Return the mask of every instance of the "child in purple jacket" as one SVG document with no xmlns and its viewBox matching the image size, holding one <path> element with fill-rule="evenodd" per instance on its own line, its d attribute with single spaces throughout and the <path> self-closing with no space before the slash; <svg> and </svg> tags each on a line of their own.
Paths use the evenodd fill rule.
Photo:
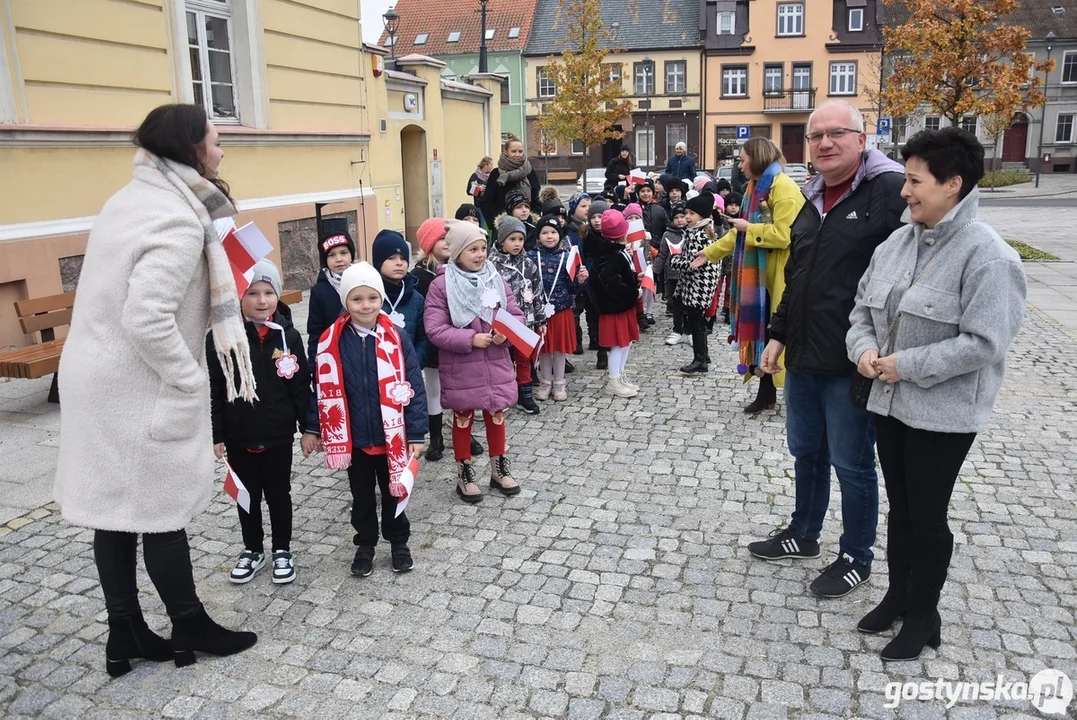
<svg viewBox="0 0 1077 720">
<path fill-rule="evenodd" d="M 449 261 L 440 267 L 428 291 L 424 313 L 424 323 L 428 339 L 438 348 L 442 406 L 453 412 L 452 442 L 455 457 L 459 465 L 456 492 L 467 503 L 478 503 L 483 496 L 475 480 L 470 447 L 475 408 L 482 408 L 491 462 L 491 487 L 508 496 L 519 494 L 520 486 L 511 475 L 505 454 L 506 430 L 505 410 L 517 403 L 518 395 L 516 374 L 507 337 L 492 329 L 493 314 L 497 308 L 505 309 L 523 323 L 524 317 L 508 285 L 486 259 L 486 237 L 480 228 L 468 222 L 449 220 L 445 239 L 449 249 Z"/>
</svg>

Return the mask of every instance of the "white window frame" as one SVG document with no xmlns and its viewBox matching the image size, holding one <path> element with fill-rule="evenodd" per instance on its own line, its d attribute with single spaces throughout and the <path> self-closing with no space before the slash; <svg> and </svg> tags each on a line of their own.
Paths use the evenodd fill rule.
<svg viewBox="0 0 1077 720">
<path fill-rule="evenodd" d="M 641 124 L 636 126 L 635 131 L 635 156 L 638 166 L 643 167 L 650 166 L 654 166 L 656 161 L 655 152 L 655 126 L 652 124 Z"/>
<path fill-rule="evenodd" d="M 572 155 L 577 156 L 582 156 L 584 153 L 583 141 L 576 140 L 571 143 L 570 147 L 570 151 Z M 580 146 L 579 150 L 577 150 L 577 144 L 581 145 Z"/>
<path fill-rule="evenodd" d="M 787 36 L 804 36 L 804 3 L 800 2 L 795 3 L 780 3 L 777 7 L 777 30 L 776 35 L 780 37 Z"/>
<path fill-rule="evenodd" d="M 496 28 L 492 29 L 487 29 L 485 33 L 485 39 L 488 41 L 493 40 L 496 32 Z"/>
<path fill-rule="evenodd" d="M 555 137 L 549 135 L 546 130 L 540 130 L 539 141 L 539 146 L 540 154 L 545 157 L 556 156 L 558 155 L 557 148 L 557 141 Z M 552 148 L 548 153 L 546 149 L 548 147 Z"/>
<path fill-rule="evenodd" d="M 655 64 L 653 60 L 650 61 L 642 61 L 635 63 L 633 71 L 633 94 L 637 95 L 648 96 L 654 95 L 656 90 Z M 643 88 L 641 92 L 640 88 L 640 80 L 643 79 Z M 648 78 L 650 82 L 650 87 L 648 91 Z"/>
<path fill-rule="evenodd" d="M 719 36 L 725 34 L 732 35 L 736 34 L 736 12 L 720 11 L 717 12 L 716 27 L 716 31 Z M 723 29 L 723 22 L 728 20 L 728 31 Z"/>
<path fill-rule="evenodd" d="M 544 99 L 550 99 L 556 96 L 557 89 L 555 84 L 549 78 L 546 72 L 545 66 L 537 68 L 536 75 L 536 85 L 537 97 Z M 544 82 L 548 87 L 547 92 L 544 92 Z"/>
<path fill-rule="evenodd" d="M 848 32 L 862 32 L 864 29 L 864 7 L 856 7 L 848 9 Z M 854 24 L 854 17 L 859 19 Z"/>
<path fill-rule="evenodd" d="M 764 65 L 764 80 L 763 85 L 764 95 L 773 97 L 782 95 L 784 91 L 784 65 L 778 65 Z M 776 74 L 778 83 L 776 88 L 771 88 L 769 81 Z"/>
<path fill-rule="evenodd" d="M 924 130 L 937 130 L 941 129 L 941 117 L 937 116 L 929 116 L 924 118 Z M 929 127 L 929 123 L 934 124 L 935 127 Z"/>
<path fill-rule="evenodd" d="M 974 135 L 978 135 L 978 118 L 975 116 L 969 116 L 967 115 L 960 118 L 958 124 L 959 128 L 969 131 Z M 970 128 L 966 127 L 966 120 L 971 121 L 972 127 Z"/>
<path fill-rule="evenodd" d="M 608 63 L 607 66 L 608 72 L 607 77 L 609 82 L 618 86 L 623 86 L 622 69 L 622 65 L 619 63 Z"/>
<path fill-rule="evenodd" d="M 413 45 L 417 46 L 426 45 L 429 35 L 430 34 L 423 32 L 425 33 L 418 33 L 413 41 Z"/>
<path fill-rule="evenodd" d="M 191 95 L 195 102 L 203 107 L 209 119 L 216 123 L 238 123 L 240 114 L 238 86 L 238 74 L 235 60 L 236 48 L 233 16 L 230 2 L 186 0 L 184 4 L 185 31 L 183 36 L 189 58 L 191 47 L 186 28 L 188 15 L 194 15 L 197 38 L 197 53 L 199 58 L 201 81 L 201 99 L 195 97 L 193 86 L 193 70 L 192 68 Z M 220 116 L 215 113 L 213 107 L 213 82 L 211 77 L 210 58 L 210 50 L 206 34 L 206 23 L 209 18 L 224 21 L 227 29 L 228 57 L 231 81 L 233 116 Z"/>
<path fill-rule="evenodd" d="M 266 78 L 266 63 L 263 42 L 261 7 L 259 0 L 229 0 L 223 3 L 215 0 L 173 0 L 172 35 L 170 44 L 171 56 L 175 58 L 173 69 L 175 86 L 178 90 L 178 100 L 185 103 L 194 103 L 193 76 L 190 65 L 190 54 L 187 39 L 187 12 L 208 11 L 213 15 L 228 15 L 222 9 L 230 10 L 230 40 L 234 90 L 236 97 L 238 118 L 220 118 L 213 122 L 222 125 L 240 125 L 260 129 L 268 129 L 268 92 Z"/>
<path fill-rule="evenodd" d="M 1054 139 L 1054 143 L 1070 144 L 1074 143 L 1074 130 L 1077 125 L 1077 113 L 1059 113 L 1056 117 Z M 1060 120 L 1064 117 L 1069 117 L 1069 136 L 1063 139 L 1059 139 L 1058 134 L 1060 127 Z"/>
<path fill-rule="evenodd" d="M 446 43 L 457 43 L 461 40 L 462 33 L 461 31 L 452 31 L 447 35 Z"/>
<path fill-rule="evenodd" d="M 664 68 L 664 73 L 665 77 L 664 88 L 666 94 L 685 94 L 687 85 L 687 61 L 666 61 Z M 676 77 L 671 89 L 670 76 L 671 69 L 676 71 L 679 70 L 679 90 L 677 86 Z M 675 71 L 674 75 L 678 74 Z"/>
<path fill-rule="evenodd" d="M 688 136 L 688 122 L 680 122 L 678 123 L 670 123 L 666 125 L 666 146 L 667 154 L 673 154 L 677 142 L 684 142 L 687 146 Z M 674 136 L 671 137 L 671 130 L 676 129 L 683 130 L 683 133 L 679 132 Z"/>
<path fill-rule="evenodd" d="M 830 63 L 829 82 L 829 96 L 853 96 L 857 94 L 857 66 L 856 62 L 839 61 Z"/>
<path fill-rule="evenodd" d="M 1077 50 L 1063 51 L 1062 61 L 1060 64 L 1060 82 L 1064 85 L 1077 85 L 1077 60 L 1074 61 L 1074 75 L 1073 79 L 1067 81 L 1065 78 L 1066 62 L 1069 57 L 1077 57 Z"/>
<path fill-rule="evenodd" d="M 509 28 L 508 35 L 508 39 L 514 39 L 519 38 L 521 28 L 515 26 Z"/>
<path fill-rule="evenodd" d="M 748 96 L 747 85 L 747 68 L 743 66 L 727 67 L 722 68 L 722 76 L 721 97 L 726 98 L 740 98 Z M 734 83 L 739 85 L 739 92 L 732 92 Z"/>
</svg>

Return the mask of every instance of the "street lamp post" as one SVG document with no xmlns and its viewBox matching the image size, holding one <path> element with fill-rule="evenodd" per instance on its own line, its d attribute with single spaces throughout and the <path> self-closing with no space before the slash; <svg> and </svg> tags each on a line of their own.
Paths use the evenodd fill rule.
<svg viewBox="0 0 1077 720">
<path fill-rule="evenodd" d="M 391 59 L 395 59 L 396 35 L 399 23 L 400 17 L 392 6 L 383 14 L 383 25 L 390 38 L 390 45 Z"/>
<path fill-rule="evenodd" d="M 480 40 L 479 61 L 478 68 L 480 73 L 488 73 L 486 29 L 487 11 L 488 0 L 479 0 L 481 16 L 481 27 Z"/>
<path fill-rule="evenodd" d="M 1046 121 L 1047 92 L 1048 88 L 1049 70 L 1045 71 L 1044 87 L 1045 101 L 1042 109 L 1039 136 L 1037 168 L 1034 187 L 1038 188 L 1040 183 L 1040 178 L 1043 162 L 1043 138 Z M 1049 31 L 1045 37 L 1047 54 L 1047 62 L 1050 63 L 1053 42 L 1056 37 L 1053 31 Z"/>
</svg>

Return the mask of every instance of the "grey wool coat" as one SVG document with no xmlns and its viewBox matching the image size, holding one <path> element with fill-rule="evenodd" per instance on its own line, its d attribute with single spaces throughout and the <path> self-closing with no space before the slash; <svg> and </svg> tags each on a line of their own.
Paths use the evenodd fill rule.
<svg viewBox="0 0 1077 720">
<path fill-rule="evenodd" d="M 1006 353 L 1020 327 L 1025 308 L 1026 278 L 1019 256 L 991 227 L 976 220 L 979 194 L 976 187 L 931 230 L 913 221 L 907 209 L 902 219 L 907 223 L 876 248 L 870 264 L 859 283 L 847 338 L 848 357 L 855 364 L 866 350 L 877 349 L 882 357 L 896 352 L 896 367 L 901 380 L 891 385 L 877 379 L 872 386 L 867 409 L 877 414 L 892 417 L 913 428 L 947 433 L 977 433 L 987 429 L 994 402 L 1003 380 Z M 886 334 L 894 317 L 892 337 Z"/>
<path fill-rule="evenodd" d="M 60 452 L 53 494 L 66 521 L 89 528 L 141 533 L 165 532 L 182 529 L 209 504 L 214 489 L 215 461 L 212 450 L 209 386 L 205 360 L 205 335 L 210 318 L 209 273 L 204 251 L 204 230 L 188 201 L 156 169 L 137 165 L 132 181 L 108 200 L 90 231 L 70 327 L 59 365 L 61 408 Z"/>
</svg>

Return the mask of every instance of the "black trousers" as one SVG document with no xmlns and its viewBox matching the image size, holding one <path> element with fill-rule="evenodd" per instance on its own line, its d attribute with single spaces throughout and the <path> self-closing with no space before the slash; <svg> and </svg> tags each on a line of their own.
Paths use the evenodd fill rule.
<svg viewBox="0 0 1077 720">
<path fill-rule="evenodd" d="M 188 539 L 185 530 L 142 534 L 144 560 L 147 571 L 172 620 L 192 615 L 202 607 L 194 584 Z M 141 615 L 136 578 L 138 534 L 104 530 L 96 530 L 94 538 L 94 555 L 109 618 L 122 618 Z"/>
<path fill-rule="evenodd" d="M 666 279 L 665 284 L 664 293 L 667 307 L 672 314 L 673 322 L 673 332 L 681 334 L 688 334 L 685 321 L 685 309 L 680 299 L 674 297 L 675 292 L 677 285 L 677 279 Z"/>
<path fill-rule="evenodd" d="M 375 546 L 378 539 L 378 527 L 376 486 L 381 492 L 382 538 L 391 543 L 406 543 L 410 536 L 410 523 L 405 512 L 395 518 L 396 500 L 389 492 L 389 477 L 388 458 L 384 455 L 369 455 L 361 450 L 354 450 L 352 464 L 348 470 L 349 483 L 353 500 L 351 523 L 356 532 L 352 542 L 357 546 Z"/>
<path fill-rule="evenodd" d="M 688 334 L 694 334 L 698 332 L 706 332 L 708 328 L 705 316 L 705 309 L 683 306 L 685 329 Z"/>
<path fill-rule="evenodd" d="M 945 580 L 953 549 L 953 536 L 948 525 L 948 507 L 958 474 L 975 438 L 975 433 L 947 433 L 915 429 L 891 417 L 876 416 L 876 443 L 890 509 L 887 519 L 888 537 L 887 546 L 892 585 L 908 585 L 912 607 L 926 611 L 935 609 Z"/>
<path fill-rule="evenodd" d="M 228 444 L 226 448 L 229 463 L 251 495 L 250 514 L 237 505 L 244 545 L 247 550 L 260 553 L 264 552 L 264 534 L 261 510 L 261 503 L 263 496 L 269 509 L 272 537 L 272 550 L 290 551 L 293 521 L 293 513 L 290 492 L 292 457 L 292 445 L 284 445 L 268 448 L 259 452 L 252 452 L 241 447 Z"/>
</svg>

